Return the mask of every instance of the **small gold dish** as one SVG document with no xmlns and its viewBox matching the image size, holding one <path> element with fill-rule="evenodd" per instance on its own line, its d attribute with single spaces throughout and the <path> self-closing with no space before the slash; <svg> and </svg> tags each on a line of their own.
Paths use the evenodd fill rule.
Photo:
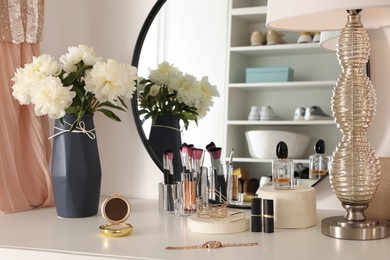
<svg viewBox="0 0 390 260">
<path fill-rule="evenodd" d="M 131 224 L 124 223 L 128 218 L 132 209 L 128 200 L 122 196 L 116 194 L 111 196 L 104 200 L 101 207 L 101 211 L 103 216 L 109 223 L 99 226 L 100 233 L 106 236 L 113 237 L 121 237 L 129 235 L 132 232 L 133 228 Z"/>
</svg>

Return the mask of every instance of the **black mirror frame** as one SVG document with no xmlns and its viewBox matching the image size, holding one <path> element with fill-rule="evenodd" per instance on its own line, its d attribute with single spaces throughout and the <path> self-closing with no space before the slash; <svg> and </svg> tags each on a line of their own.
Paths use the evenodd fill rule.
<svg viewBox="0 0 390 260">
<path fill-rule="evenodd" d="M 157 1 L 152 8 L 145 20 L 138 36 L 135 46 L 132 59 L 132 66 L 138 67 L 141 53 L 144 42 L 147 34 L 152 23 L 162 7 L 165 4 L 166 0 L 157 0 Z M 156 165 L 163 172 L 163 166 L 160 161 L 155 155 L 152 150 L 150 146 L 143 130 L 138 111 L 137 94 L 137 90 L 136 90 L 133 97 L 131 101 L 131 105 L 133 113 L 134 120 L 137 130 L 145 148 Z"/>
</svg>

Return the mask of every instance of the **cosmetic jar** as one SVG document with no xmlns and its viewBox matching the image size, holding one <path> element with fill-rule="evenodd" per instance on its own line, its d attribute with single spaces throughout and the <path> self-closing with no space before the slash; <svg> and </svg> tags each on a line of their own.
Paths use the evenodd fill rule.
<svg viewBox="0 0 390 260">
<path fill-rule="evenodd" d="M 106 236 L 111 237 L 120 237 L 129 235 L 132 232 L 133 228 L 131 224 L 124 223 L 128 218 L 130 214 L 131 209 L 130 204 L 128 200 L 122 196 L 118 195 L 112 195 L 103 201 L 101 208 L 101 212 L 103 216 L 109 223 L 99 226 L 100 233 Z"/>
<path fill-rule="evenodd" d="M 251 231 L 254 232 L 262 232 L 262 199 L 260 198 L 253 198 L 251 204 Z"/>
</svg>

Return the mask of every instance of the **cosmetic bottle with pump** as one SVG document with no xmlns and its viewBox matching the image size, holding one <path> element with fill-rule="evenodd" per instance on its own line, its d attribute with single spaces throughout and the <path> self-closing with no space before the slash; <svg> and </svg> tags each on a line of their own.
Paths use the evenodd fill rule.
<svg viewBox="0 0 390 260">
<path fill-rule="evenodd" d="M 293 160 L 287 158 L 288 156 L 288 148 L 285 142 L 282 141 L 277 144 L 276 151 L 277 159 L 272 160 L 272 185 L 274 189 L 279 190 L 286 190 L 294 188 L 294 164 Z"/>
<path fill-rule="evenodd" d="M 314 146 L 315 154 L 309 156 L 309 178 L 312 179 L 319 179 L 323 177 L 324 175 L 328 173 L 328 168 L 330 159 L 329 155 L 325 154 L 325 144 L 324 140 L 320 139 L 319 139 Z"/>
</svg>

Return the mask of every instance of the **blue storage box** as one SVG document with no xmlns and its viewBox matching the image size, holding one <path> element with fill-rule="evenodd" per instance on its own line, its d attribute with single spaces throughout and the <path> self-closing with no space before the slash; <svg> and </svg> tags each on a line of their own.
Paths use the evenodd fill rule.
<svg viewBox="0 0 390 260">
<path fill-rule="evenodd" d="M 293 77 L 293 69 L 286 67 L 259 67 L 257 68 L 246 68 L 246 83 L 272 82 L 281 82 L 292 81 Z"/>
</svg>

